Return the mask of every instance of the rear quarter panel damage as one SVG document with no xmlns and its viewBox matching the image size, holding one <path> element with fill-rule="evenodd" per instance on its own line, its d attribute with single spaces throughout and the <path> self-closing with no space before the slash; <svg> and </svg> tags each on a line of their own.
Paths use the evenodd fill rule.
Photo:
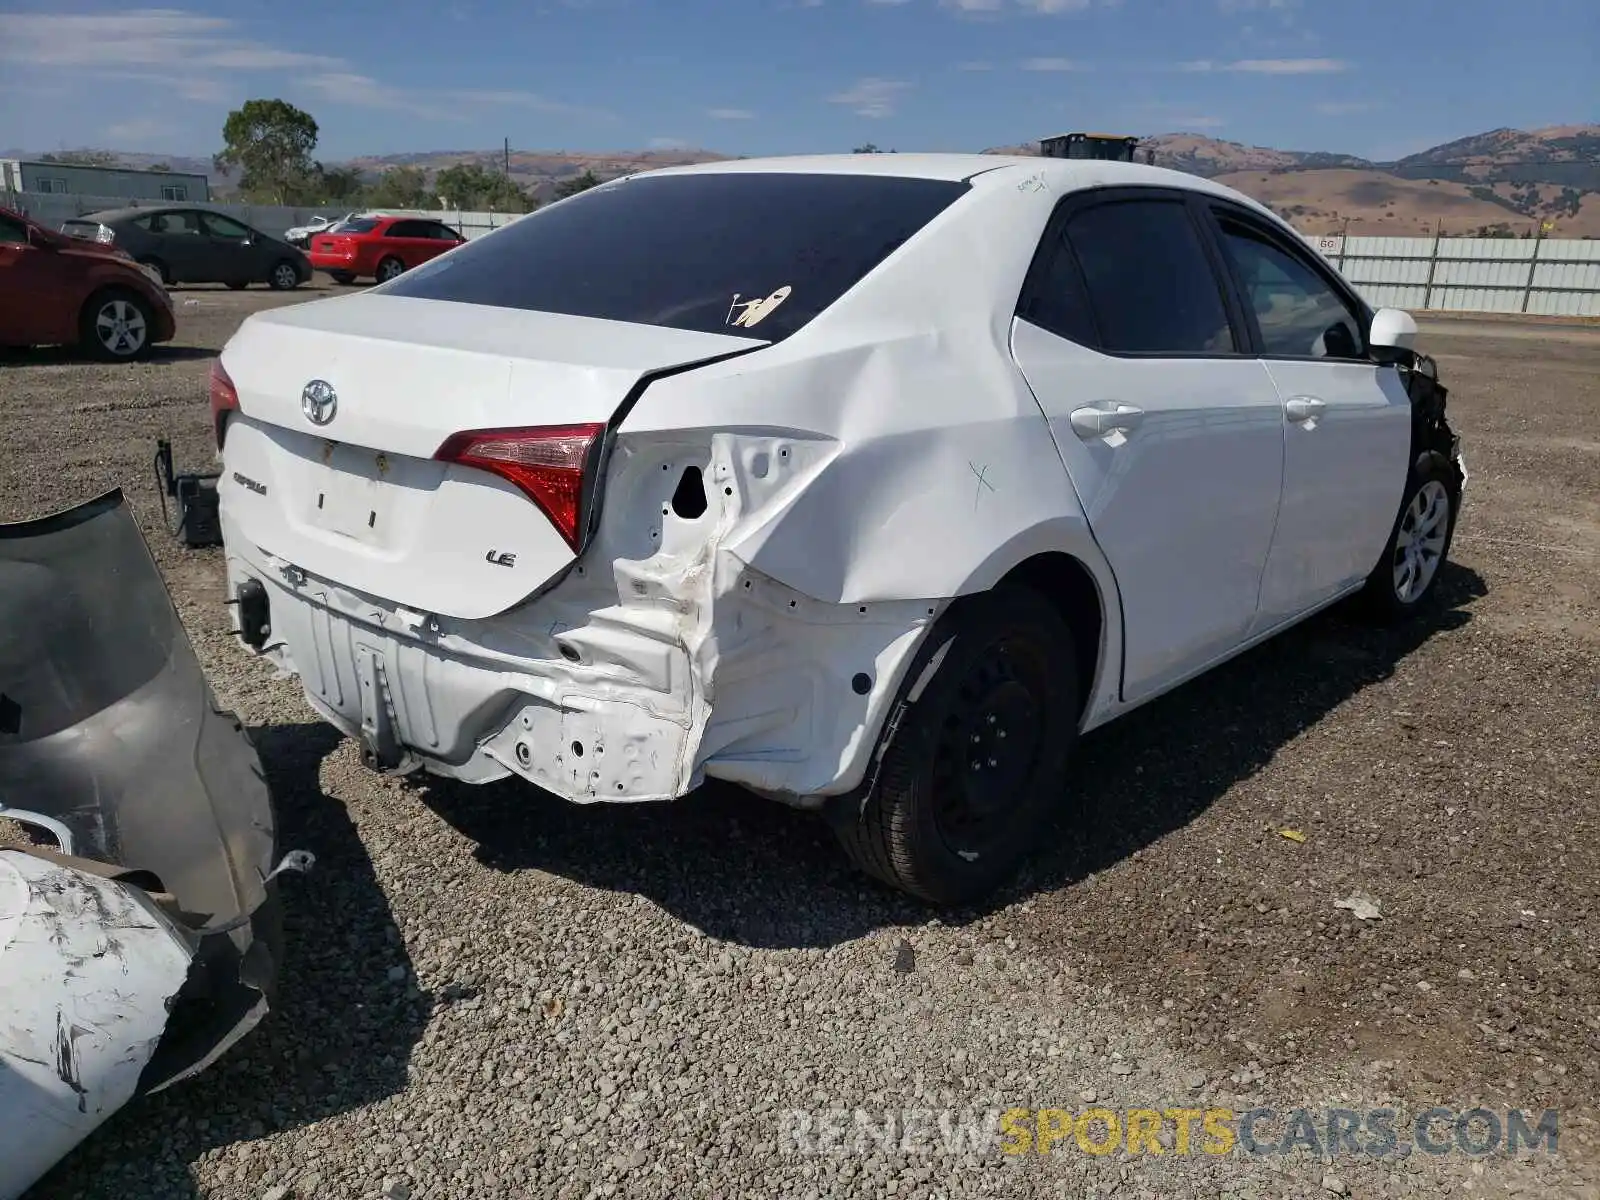
<svg viewBox="0 0 1600 1200">
<path fill-rule="evenodd" d="M 318 627 L 282 630 L 288 644 L 316 647 L 315 661 L 296 662 L 315 704 L 350 733 L 360 723 L 359 681 L 339 674 L 357 655 L 345 640 L 377 644 L 389 661 L 413 660 L 391 691 L 432 770 L 479 782 L 514 773 L 573 801 L 670 799 L 715 776 L 802 804 L 856 787 L 919 642 L 950 599 L 989 587 L 1034 553 L 1069 553 L 1089 567 L 1108 610 L 1102 658 L 1116 652 L 1115 591 L 1038 408 L 1007 349 L 1014 302 L 1055 197 L 1007 178 L 1009 169 L 948 210 L 800 332 L 776 345 L 653 381 L 618 423 L 602 489 L 599 521 L 581 559 L 549 590 L 486 620 L 427 619 L 315 577 L 283 583 L 285 563 L 231 564 L 236 578 L 264 565 L 275 585 L 305 592 L 313 605 L 285 605 L 285 620 Z M 483 667 L 502 671 L 503 689 L 484 695 Z"/>
</svg>

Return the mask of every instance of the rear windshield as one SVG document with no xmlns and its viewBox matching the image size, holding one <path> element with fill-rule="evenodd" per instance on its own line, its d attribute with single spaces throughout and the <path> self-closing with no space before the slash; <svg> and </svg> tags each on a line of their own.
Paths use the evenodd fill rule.
<svg viewBox="0 0 1600 1200">
<path fill-rule="evenodd" d="M 589 190 L 408 272 L 381 289 L 389 294 L 589 317 L 778 340 L 804 326 L 967 190 L 966 183 L 882 176 L 791 173 L 707 173 L 622 180 Z"/>
<path fill-rule="evenodd" d="M 97 222 L 79 221 L 65 221 L 61 227 L 61 232 L 70 236 L 92 240 L 97 238 L 101 226 Z"/>
<path fill-rule="evenodd" d="M 378 224 L 378 220 L 365 218 L 353 218 L 334 223 L 322 232 L 357 233 L 365 233 L 374 230 Z"/>
</svg>

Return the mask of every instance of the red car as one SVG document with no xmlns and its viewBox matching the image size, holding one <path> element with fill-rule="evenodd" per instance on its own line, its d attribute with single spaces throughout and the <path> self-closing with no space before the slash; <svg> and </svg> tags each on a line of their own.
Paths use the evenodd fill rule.
<svg viewBox="0 0 1600 1200">
<path fill-rule="evenodd" d="M 467 239 L 438 220 L 407 217 L 370 216 L 348 219 L 329 230 L 312 235 L 308 256 L 313 267 L 326 272 L 339 284 L 349 284 L 359 277 L 371 277 L 382 283 L 463 243 Z"/>
<path fill-rule="evenodd" d="M 170 341 L 175 336 L 175 317 L 171 301 L 162 285 L 126 254 L 115 247 L 55 233 L 12 210 L 0 206 L 0 346 L 77 345 L 92 356 L 105 361 L 133 361 L 145 357 L 155 343 Z"/>
</svg>

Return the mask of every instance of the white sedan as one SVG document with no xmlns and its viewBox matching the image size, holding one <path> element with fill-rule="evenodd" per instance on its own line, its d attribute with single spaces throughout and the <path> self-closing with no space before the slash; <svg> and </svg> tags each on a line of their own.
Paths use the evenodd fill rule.
<svg viewBox="0 0 1600 1200">
<path fill-rule="evenodd" d="M 361 743 L 370 766 L 484 783 L 511 775 L 575 802 L 669 800 L 714 777 L 828 816 L 854 861 L 877 877 L 937 904 L 971 901 L 1013 873 L 1066 788 L 1076 739 L 1348 595 L 1391 617 L 1426 604 L 1450 545 L 1465 476 L 1431 360 L 1414 353 L 1411 317 L 1369 307 L 1288 225 L 1243 195 L 1190 175 L 1120 162 L 901 154 L 718 162 L 641 174 L 580 193 L 365 293 L 254 314 L 226 345 L 212 379 L 230 596 L 243 643 L 302 679 L 311 706 Z"/>
</svg>

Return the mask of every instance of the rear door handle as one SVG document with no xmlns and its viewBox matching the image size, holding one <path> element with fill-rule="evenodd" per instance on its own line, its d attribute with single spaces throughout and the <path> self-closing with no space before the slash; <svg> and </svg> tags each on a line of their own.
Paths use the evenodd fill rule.
<svg viewBox="0 0 1600 1200">
<path fill-rule="evenodd" d="M 1304 422 L 1320 417 L 1325 410 L 1326 404 L 1322 399 L 1306 396 L 1296 396 L 1285 401 L 1285 409 L 1288 419 L 1295 422 Z"/>
<path fill-rule="evenodd" d="M 1117 432 L 1130 432 L 1138 428 L 1144 417 L 1144 411 L 1136 406 L 1119 403 L 1101 402 L 1100 404 L 1087 406 L 1073 410 L 1070 415 L 1070 421 L 1075 433 L 1085 441 Z"/>
</svg>

